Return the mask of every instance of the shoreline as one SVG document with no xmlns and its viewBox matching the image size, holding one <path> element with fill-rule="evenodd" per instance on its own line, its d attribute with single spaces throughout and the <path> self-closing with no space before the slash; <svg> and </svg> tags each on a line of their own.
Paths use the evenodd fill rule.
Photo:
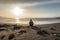
<svg viewBox="0 0 60 40">
<path fill-rule="evenodd" d="M 7 24 L 16 25 L 14 24 L 21 25 L 28 25 L 30 24 L 26 24 L 16 23 L 0 23 L 1 24 Z M 60 24 L 60 23 L 51 23 L 47 24 L 34 24 L 34 26 L 39 25 L 47 25 L 56 24 Z"/>
</svg>

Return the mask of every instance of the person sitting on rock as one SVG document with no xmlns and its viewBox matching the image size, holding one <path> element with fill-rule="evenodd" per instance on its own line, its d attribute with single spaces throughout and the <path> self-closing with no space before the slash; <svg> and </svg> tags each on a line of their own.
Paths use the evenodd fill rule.
<svg viewBox="0 0 60 40">
<path fill-rule="evenodd" d="M 30 19 L 29 24 L 29 26 L 33 26 L 34 24 L 32 20 L 33 19 Z"/>
</svg>

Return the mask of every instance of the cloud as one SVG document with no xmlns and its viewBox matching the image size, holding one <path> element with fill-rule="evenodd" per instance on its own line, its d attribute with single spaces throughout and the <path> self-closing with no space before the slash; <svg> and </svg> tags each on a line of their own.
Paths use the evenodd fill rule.
<svg viewBox="0 0 60 40">
<path fill-rule="evenodd" d="M 48 0 L 0 0 L 0 3 L 19 3 L 17 2 L 22 3 L 28 3 L 37 2 L 46 1 Z"/>
<path fill-rule="evenodd" d="M 0 3 L 19 3 L 17 2 L 22 3 L 28 3 L 39 2 L 51 1 L 60 1 L 60 0 L 0 0 Z"/>
<path fill-rule="evenodd" d="M 27 6 L 27 7 L 40 5 L 45 5 L 57 3 L 60 3 L 60 0 L 0 0 L 0 5 L 1 3 L 7 5 L 5 4 L 11 5 L 9 4 L 13 5 L 16 4 L 14 5 L 19 5 L 24 7 Z"/>
<path fill-rule="evenodd" d="M 52 4 L 56 3 L 60 3 L 60 0 L 48 0 L 50 1 L 38 2 L 28 3 L 25 5 L 32 6 L 43 5 Z"/>
</svg>

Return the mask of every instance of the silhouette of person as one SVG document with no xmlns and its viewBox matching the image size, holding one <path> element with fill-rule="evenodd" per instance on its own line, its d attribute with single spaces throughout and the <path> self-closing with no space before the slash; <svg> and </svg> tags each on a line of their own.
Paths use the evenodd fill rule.
<svg viewBox="0 0 60 40">
<path fill-rule="evenodd" d="M 32 20 L 33 19 L 30 19 L 29 24 L 29 26 L 33 26 L 34 24 Z"/>
</svg>

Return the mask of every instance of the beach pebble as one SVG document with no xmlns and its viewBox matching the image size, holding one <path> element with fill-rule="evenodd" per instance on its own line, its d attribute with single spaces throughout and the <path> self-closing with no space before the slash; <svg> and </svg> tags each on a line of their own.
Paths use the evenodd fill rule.
<svg viewBox="0 0 60 40">
<path fill-rule="evenodd" d="M 20 34 L 24 33 L 28 33 L 27 32 L 26 30 L 22 30 L 17 33 L 22 33 Z"/>
<path fill-rule="evenodd" d="M 10 34 L 8 37 L 8 40 L 11 40 L 16 37 L 15 36 L 14 34 Z"/>
<path fill-rule="evenodd" d="M 7 29 L 0 29 L 0 31 L 5 31 Z"/>
<path fill-rule="evenodd" d="M 1 40 L 4 39 L 5 35 L 3 35 L 2 37 L 1 35 Z"/>
</svg>

